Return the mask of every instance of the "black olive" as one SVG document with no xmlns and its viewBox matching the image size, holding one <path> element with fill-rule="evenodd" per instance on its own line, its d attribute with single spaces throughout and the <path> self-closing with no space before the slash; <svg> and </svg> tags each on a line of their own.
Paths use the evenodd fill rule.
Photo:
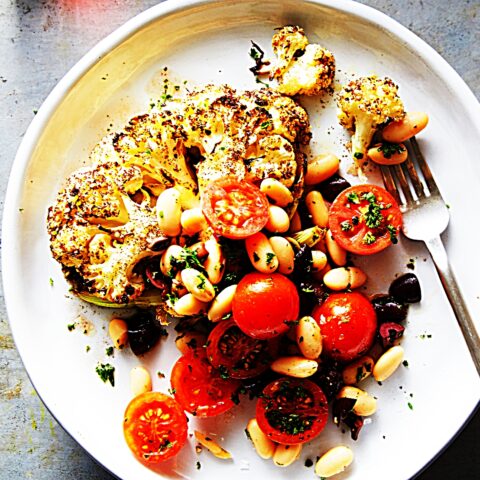
<svg viewBox="0 0 480 480">
<path fill-rule="evenodd" d="M 400 302 L 390 295 L 380 294 L 374 296 L 371 301 L 377 316 L 378 323 L 393 322 L 399 323 L 404 321 L 406 319 L 408 311 L 408 306 Z"/>
<path fill-rule="evenodd" d="M 343 191 L 351 186 L 351 185 L 346 179 L 336 174 L 326 180 L 320 183 L 318 187 L 319 191 L 321 192 L 325 200 L 329 202 L 333 202 L 338 195 Z"/>
<path fill-rule="evenodd" d="M 389 294 L 394 297 L 401 302 L 412 303 L 421 302 L 421 289 L 419 281 L 416 275 L 412 273 L 406 273 L 393 281 L 391 285 L 389 290 Z"/>
<path fill-rule="evenodd" d="M 333 422 L 338 426 L 343 422 L 350 430 L 352 439 L 357 440 L 360 431 L 364 423 L 362 417 L 355 414 L 352 410 L 356 402 L 356 399 L 344 398 L 338 398 L 333 401 L 332 406 L 332 410 Z"/>
<path fill-rule="evenodd" d="M 308 245 L 304 245 L 296 252 L 294 260 L 294 270 L 291 277 L 293 280 L 302 281 L 308 279 L 311 273 L 313 261 L 312 252 L 311 248 Z"/>
<path fill-rule="evenodd" d="M 383 347 L 387 348 L 391 347 L 395 345 L 395 341 L 402 337 L 405 329 L 403 326 L 393 322 L 387 322 L 380 325 L 379 330 L 379 336 L 382 342 Z"/>
<path fill-rule="evenodd" d="M 320 363 L 319 368 L 315 374 L 311 377 L 309 379 L 315 382 L 322 390 L 329 401 L 333 400 L 344 384 L 343 381 L 342 368 L 338 362 L 325 359 Z"/>
<path fill-rule="evenodd" d="M 127 327 L 129 344 L 131 349 L 135 355 L 141 355 L 147 352 L 155 346 L 162 334 L 162 330 L 157 321 L 153 312 L 147 311 L 139 311 L 137 314 L 127 320 Z"/>
</svg>

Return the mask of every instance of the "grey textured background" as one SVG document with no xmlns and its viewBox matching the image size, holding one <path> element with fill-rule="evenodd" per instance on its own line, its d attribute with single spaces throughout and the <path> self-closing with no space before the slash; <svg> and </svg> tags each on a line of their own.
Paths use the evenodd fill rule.
<svg viewBox="0 0 480 480">
<path fill-rule="evenodd" d="M 133 16 L 158 2 L 154 0 L 49 0 L 37 1 L 0 0 L 0 200 L 2 210 L 8 176 L 15 153 L 27 127 L 33 116 L 49 92 L 69 68 L 100 39 Z M 105 480 L 113 478 L 87 456 L 50 416 L 32 388 L 17 353 L 10 334 L 2 294 L 0 310 L 0 480 L 30 478 L 41 480 L 54 480 L 74 479 Z M 478 98 L 480 94 L 479 66 L 480 0 L 423 0 L 370 0 L 361 2 L 381 10 L 412 30 L 436 49 L 459 72 Z M 435 463 L 420 476 L 420 480 L 471 480 L 480 479 L 480 414 L 477 414 L 460 436 Z M 29 285 L 24 285 L 27 299 Z"/>
</svg>

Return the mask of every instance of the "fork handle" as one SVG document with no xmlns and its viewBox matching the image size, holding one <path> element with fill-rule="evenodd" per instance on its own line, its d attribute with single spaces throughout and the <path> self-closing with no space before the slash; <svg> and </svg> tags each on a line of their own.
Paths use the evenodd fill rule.
<svg viewBox="0 0 480 480">
<path fill-rule="evenodd" d="M 425 242 L 428 249 L 434 262 L 444 288 L 468 347 L 478 373 L 480 376 L 480 339 L 466 305 L 449 262 L 445 248 L 439 235 L 437 237 Z"/>
</svg>

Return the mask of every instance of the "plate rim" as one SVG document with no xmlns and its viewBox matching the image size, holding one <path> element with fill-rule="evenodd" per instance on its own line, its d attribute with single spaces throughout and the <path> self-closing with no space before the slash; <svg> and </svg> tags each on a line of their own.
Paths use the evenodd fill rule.
<svg viewBox="0 0 480 480">
<path fill-rule="evenodd" d="M 69 93 L 71 88 L 92 68 L 113 50 L 149 24 L 167 16 L 204 5 L 227 3 L 220 0 L 167 0 L 138 14 L 117 28 L 97 43 L 75 63 L 50 92 L 44 101 L 27 129 L 18 149 L 11 167 L 5 198 L 2 226 L 2 249 L 1 256 L 4 297 L 8 321 L 15 346 L 31 384 L 51 415 L 67 434 L 99 465 L 116 478 L 121 478 L 90 453 L 80 435 L 69 432 L 42 398 L 27 368 L 22 351 L 16 339 L 16 327 L 12 319 L 17 317 L 13 282 L 8 281 L 13 264 L 8 253 L 15 250 L 14 232 L 18 231 L 19 220 L 16 207 L 22 190 L 22 183 L 32 155 L 46 125 L 57 108 Z M 466 83 L 451 65 L 430 45 L 396 20 L 374 8 L 351 0 L 301 0 L 302 3 L 323 6 L 368 21 L 401 41 L 413 52 L 450 88 L 457 93 L 456 98 L 480 130 L 480 103 Z M 426 470 L 448 447 L 458 436 L 480 407 L 480 400 L 467 415 L 455 433 L 439 451 L 427 461 L 423 467 L 411 477 L 412 480 Z M 281 3 L 281 0 L 268 0 L 269 3 Z M 236 0 L 226 0 L 232 4 Z"/>
</svg>

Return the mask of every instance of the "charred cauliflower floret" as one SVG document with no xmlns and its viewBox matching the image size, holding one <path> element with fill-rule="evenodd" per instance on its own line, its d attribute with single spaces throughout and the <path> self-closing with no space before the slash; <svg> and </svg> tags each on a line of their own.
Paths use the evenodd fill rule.
<svg viewBox="0 0 480 480">
<path fill-rule="evenodd" d="M 280 93 L 291 96 L 298 94 L 309 95 L 317 95 L 327 90 L 331 87 L 335 73 L 335 60 L 332 53 L 317 44 L 310 44 L 302 28 L 297 26 L 287 26 L 280 29 L 272 38 L 272 45 L 273 51 L 277 58 L 271 73 L 271 78 L 277 78 L 279 83 L 277 89 Z"/>
<path fill-rule="evenodd" d="M 362 165 L 373 136 L 379 125 L 392 121 L 401 120 L 405 115 L 404 106 L 398 94 L 398 87 L 389 77 L 381 78 L 374 76 L 360 78 L 347 84 L 338 95 L 337 102 L 340 109 L 339 120 L 341 125 L 354 132 L 352 139 L 352 153 L 357 169 L 361 172 Z"/>
<path fill-rule="evenodd" d="M 84 168 L 72 174 L 67 180 L 65 188 L 59 192 L 55 204 L 49 209 L 47 226 L 50 237 L 52 256 L 61 263 L 67 278 L 72 283 L 75 293 L 87 293 L 106 301 L 120 304 L 127 303 L 141 295 L 145 287 L 142 277 L 135 272 L 134 268 L 142 258 L 159 254 L 151 250 L 151 246 L 163 235 L 158 225 L 155 212 L 148 202 L 137 203 L 130 197 L 142 184 L 142 172 L 136 167 L 125 167 L 116 162 Z"/>
<path fill-rule="evenodd" d="M 305 158 L 298 145 L 308 143 L 311 135 L 308 117 L 304 109 L 289 98 L 268 90 L 238 93 L 229 86 L 209 86 L 189 92 L 183 97 L 171 99 L 149 113 L 132 118 L 123 131 L 105 137 L 93 150 L 90 157 L 92 166 L 77 171 L 69 177 L 65 188 L 58 193 L 55 204 L 48 211 L 48 229 L 53 256 L 61 264 L 74 292 L 85 298 L 89 295 L 96 304 L 112 304 L 139 303 L 146 295 L 142 272 L 136 267 L 142 259 L 161 254 L 152 247 L 160 238 L 169 243 L 172 233 L 161 230 L 162 223 L 156 213 L 157 198 L 167 189 L 174 187 L 179 193 L 180 210 L 197 207 L 202 189 L 218 178 L 232 176 L 259 184 L 265 178 L 279 179 L 292 193 L 294 201 L 288 208 L 293 212 L 303 192 Z"/>
</svg>

